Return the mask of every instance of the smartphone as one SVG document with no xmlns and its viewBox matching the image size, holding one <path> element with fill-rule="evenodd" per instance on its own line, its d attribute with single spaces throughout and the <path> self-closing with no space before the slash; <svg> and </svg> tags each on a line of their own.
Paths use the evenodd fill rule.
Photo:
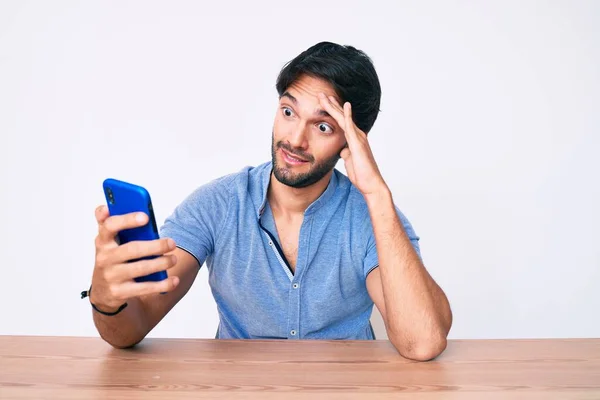
<svg viewBox="0 0 600 400">
<path fill-rule="evenodd" d="M 159 239 L 159 235 L 154 213 L 151 199 L 148 191 L 144 187 L 115 179 L 110 178 L 103 181 L 103 188 L 110 216 L 127 214 L 134 212 L 145 212 L 149 218 L 148 224 L 140 227 L 123 230 L 118 233 L 118 240 L 121 245 L 132 241 L 149 240 L 154 240 Z M 160 281 L 167 278 L 167 271 L 159 271 L 149 275 L 135 278 L 136 282 L 156 281 Z M 158 256 L 149 256 L 142 259 L 152 259 Z M 141 259 L 137 259 L 128 261 L 131 262 L 137 261 Z"/>
</svg>

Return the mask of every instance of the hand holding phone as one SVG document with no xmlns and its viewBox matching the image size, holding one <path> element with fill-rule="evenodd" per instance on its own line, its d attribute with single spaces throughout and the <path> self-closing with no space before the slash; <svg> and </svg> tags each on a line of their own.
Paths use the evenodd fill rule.
<svg viewBox="0 0 600 400">
<path fill-rule="evenodd" d="M 172 239 L 159 238 L 150 197 L 147 191 L 142 187 L 113 179 L 107 179 L 102 183 L 108 207 L 102 206 L 97 208 L 96 217 L 98 224 L 98 234 L 95 240 L 96 248 L 96 257 L 92 282 L 92 302 L 107 312 L 116 309 L 129 298 L 158 293 L 165 293 L 175 288 L 179 281 L 178 277 L 168 277 L 167 270 L 176 264 L 176 256 L 168 253 L 175 249 L 175 244 Z"/>
<path fill-rule="evenodd" d="M 135 241 L 147 241 L 158 240 L 159 236 L 151 199 L 149 193 L 144 187 L 114 179 L 106 179 L 103 183 L 103 187 L 109 211 L 111 216 L 124 215 L 131 213 L 143 213 L 147 215 L 149 219 L 148 223 L 144 225 L 122 230 L 118 232 L 119 243 L 123 245 Z M 145 276 L 136 277 L 135 280 L 139 282 L 150 281 L 159 281 L 167 278 L 167 272 L 164 270 L 153 272 Z M 140 259 L 150 259 L 155 258 L 155 256 L 148 255 Z M 129 260 L 129 262 L 139 261 L 138 259 Z"/>
</svg>

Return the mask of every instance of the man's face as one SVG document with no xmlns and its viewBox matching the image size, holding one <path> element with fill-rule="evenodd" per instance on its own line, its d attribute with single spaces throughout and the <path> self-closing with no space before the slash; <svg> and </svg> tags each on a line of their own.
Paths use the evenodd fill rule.
<svg viewBox="0 0 600 400">
<path fill-rule="evenodd" d="M 274 174 L 277 180 L 286 185 L 297 188 L 307 187 L 319 181 L 333 169 L 340 158 L 339 154 L 346 142 L 343 130 L 338 126 L 336 122 L 320 105 L 318 94 L 323 93 L 328 96 L 333 96 L 339 101 L 332 86 L 324 81 L 304 75 L 290 86 L 280 99 L 273 129 L 272 158 Z"/>
</svg>

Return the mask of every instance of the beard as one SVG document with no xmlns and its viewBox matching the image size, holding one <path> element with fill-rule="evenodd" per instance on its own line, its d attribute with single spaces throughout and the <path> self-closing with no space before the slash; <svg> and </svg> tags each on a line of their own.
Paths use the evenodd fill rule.
<svg viewBox="0 0 600 400">
<path fill-rule="evenodd" d="M 333 156 L 320 162 L 316 163 L 313 157 L 300 151 L 295 151 L 288 144 L 281 141 L 275 143 L 273 135 L 272 146 L 272 162 L 274 175 L 277 180 L 283 184 L 295 188 L 303 188 L 314 184 L 319 181 L 329 172 L 334 168 L 340 158 L 339 152 Z M 294 173 L 284 165 L 280 165 L 277 158 L 277 151 L 282 148 L 292 155 L 296 155 L 307 161 L 310 165 L 310 171 L 302 173 Z"/>
</svg>

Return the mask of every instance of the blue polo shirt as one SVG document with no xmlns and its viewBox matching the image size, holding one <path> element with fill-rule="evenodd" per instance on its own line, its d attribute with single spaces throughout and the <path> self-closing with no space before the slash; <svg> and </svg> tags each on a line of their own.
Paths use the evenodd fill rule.
<svg viewBox="0 0 600 400">
<path fill-rule="evenodd" d="M 366 277 L 378 264 L 374 235 L 368 210 L 363 196 L 344 174 L 335 169 L 325 191 L 305 210 L 300 232 L 295 274 L 290 268 L 280 247 L 276 226 L 267 198 L 267 192 L 272 170 L 271 161 L 258 166 L 242 168 L 239 172 L 221 177 L 199 187 L 182 202 L 166 220 L 160 231 L 161 236 L 173 238 L 177 246 L 193 255 L 202 266 L 206 262 L 211 290 L 217 305 L 220 320 L 216 338 L 297 339 L 375 339 L 370 323 L 373 304 L 366 287 Z M 396 206 L 396 211 L 415 249 L 420 256 L 418 238 L 408 221 Z"/>
</svg>

